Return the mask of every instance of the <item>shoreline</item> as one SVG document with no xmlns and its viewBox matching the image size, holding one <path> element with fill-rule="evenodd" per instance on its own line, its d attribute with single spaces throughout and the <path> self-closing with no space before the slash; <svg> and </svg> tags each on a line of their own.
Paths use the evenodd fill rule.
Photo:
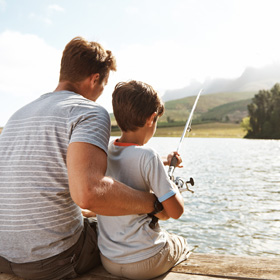
<svg viewBox="0 0 280 280">
<path fill-rule="evenodd" d="M 188 137 L 207 138 L 242 138 L 246 135 L 246 131 L 238 124 L 230 123 L 209 123 L 205 124 L 198 124 L 192 125 L 192 129 L 188 136 Z M 181 137 L 182 133 L 184 129 L 184 126 L 178 126 L 174 127 L 158 127 L 155 133 L 154 137 Z M 112 131 L 110 136 L 120 136 L 120 131 Z"/>
<path fill-rule="evenodd" d="M 188 137 L 207 138 L 242 138 L 246 135 L 246 131 L 238 124 L 230 123 L 209 123 L 205 124 L 198 124 L 192 125 L 192 129 L 188 136 Z M 174 127 L 158 127 L 154 136 L 155 137 L 181 137 L 182 133 L 184 129 L 184 126 L 178 126 Z M 110 136 L 120 136 L 120 130 L 116 131 L 112 131 Z M 0 126 L 0 135 L 2 131 L 4 129 Z"/>
</svg>

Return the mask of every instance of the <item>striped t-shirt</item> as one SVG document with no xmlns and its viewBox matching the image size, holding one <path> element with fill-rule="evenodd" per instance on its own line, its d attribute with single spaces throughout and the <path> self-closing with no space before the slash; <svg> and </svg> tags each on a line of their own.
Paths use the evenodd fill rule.
<svg viewBox="0 0 280 280">
<path fill-rule="evenodd" d="M 67 147 L 72 142 L 83 142 L 90 143 L 102 149 L 107 153 L 107 148 L 110 135 L 110 120 L 108 112 L 101 106 L 73 92 L 65 91 L 61 91 L 46 94 L 17 111 L 10 119 L 0 135 L 0 256 L 17 263 L 31 262 L 47 258 L 56 255 L 69 248 L 77 241 L 83 228 L 83 220 L 80 208 L 72 201 L 69 190 L 66 161 Z"/>
</svg>

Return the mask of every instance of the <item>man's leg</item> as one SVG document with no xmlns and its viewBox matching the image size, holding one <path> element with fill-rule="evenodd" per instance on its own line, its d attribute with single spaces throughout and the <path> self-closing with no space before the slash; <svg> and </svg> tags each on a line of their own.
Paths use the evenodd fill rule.
<svg viewBox="0 0 280 280">
<path fill-rule="evenodd" d="M 0 272 L 13 274 L 27 279 L 48 280 L 68 279 L 77 277 L 77 276 L 86 272 L 100 264 L 99 251 L 97 245 L 96 223 L 91 223 L 85 218 L 83 231 L 77 243 L 66 251 L 62 253 L 44 260 L 33 262 L 20 264 L 12 263 L 0 257 Z"/>
<path fill-rule="evenodd" d="M 13 272 L 10 265 L 10 262 L 4 258 L 0 256 L 0 273 L 14 274 L 13 273 Z"/>
<path fill-rule="evenodd" d="M 74 264 L 75 270 L 78 274 L 82 274 L 101 264 L 100 255 L 100 253 L 97 244 L 97 221 L 94 219 L 85 219 L 84 225 L 85 237 L 84 244 L 79 256 L 76 261 L 75 266 Z"/>
</svg>

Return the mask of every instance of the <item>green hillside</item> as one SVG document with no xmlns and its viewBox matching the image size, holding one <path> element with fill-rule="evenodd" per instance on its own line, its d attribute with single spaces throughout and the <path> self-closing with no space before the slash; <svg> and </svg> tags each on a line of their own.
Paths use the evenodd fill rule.
<svg viewBox="0 0 280 280">
<path fill-rule="evenodd" d="M 251 103 L 251 99 L 257 92 L 238 92 L 236 93 L 219 93 L 203 95 L 199 99 L 196 110 L 195 109 L 194 119 L 199 120 L 199 122 L 220 121 L 224 121 L 232 118 L 234 122 L 242 117 L 247 111 L 247 104 Z M 164 115 L 160 118 L 160 122 L 166 122 L 171 123 L 173 122 L 184 121 L 187 119 L 191 109 L 194 103 L 196 96 L 192 96 L 181 99 L 169 101 L 165 103 L 165 111 Z"/>
<path fill-rule="evenodd" d="M 216 122 L 216 121 L 221 122 L 237 122 L 239 123 L 242 119 L 248 115 L 248 111 L 247 106 L 251 103 L 252 99 L 252 98 L 249 99 L 241 100 L 224 104 L 213 108 L 209 110 L 201 115 L 201 121 L 203 122 L 207 121 Z"/>
</svg>

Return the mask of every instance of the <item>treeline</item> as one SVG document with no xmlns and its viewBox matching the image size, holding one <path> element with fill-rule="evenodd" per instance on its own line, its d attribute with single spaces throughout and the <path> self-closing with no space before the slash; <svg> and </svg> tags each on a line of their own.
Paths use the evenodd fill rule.
<svg viewBox="0 0 280 280">
<path fill-rule="evenodd" d="M 271 90 L 260 90 L 258 94 L 256 94 L 252 100 L 252 103 L 248 105 L 248 109 L 249 117 L 243 120 L 243 126 L 247 131 L 245 138 L 273 139 L 280 139 L 280 83 L 276 83 Z"/>
</svg>

